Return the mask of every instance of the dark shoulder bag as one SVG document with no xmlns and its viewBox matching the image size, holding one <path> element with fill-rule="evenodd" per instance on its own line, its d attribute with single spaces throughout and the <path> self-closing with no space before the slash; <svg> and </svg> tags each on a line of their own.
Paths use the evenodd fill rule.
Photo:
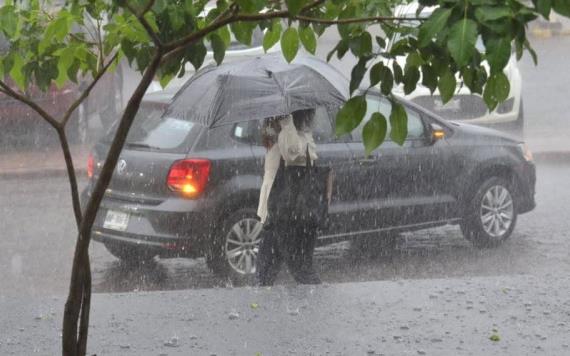
<svg viewBox="0 0 570 356">
<path fill-rule="evenodd" d="M 332 171 L 330 167 L 314 165 L 310 158 L 308 145 L 306 151 L 306 167 L 296 166 L 286 167 L 285 184 L 290 192 L 288 204 L 294 221 L 313 227 L 322 227 L 326 226 L 328 218 L 328 211 L 332 187 Z"/>
</svg>

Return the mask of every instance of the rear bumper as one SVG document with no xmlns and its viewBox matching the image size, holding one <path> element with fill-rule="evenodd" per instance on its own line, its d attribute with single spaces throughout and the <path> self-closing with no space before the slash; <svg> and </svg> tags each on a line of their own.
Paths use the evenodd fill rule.
<svg viewBox="0 0 570 356">
<path fill-rule="evenodd" d="M 203 255 L 205 242 L 212 232 L 212 219 L 215 215 L 206 202 L 195 200 L 187 200 L 175 202 L 167 201 L 155 206 L 148 206 L 105 198 L 102 203 L 92 229 L 92 239 L 100 243 L 143 248 L 164 257 L 198 257 Z M 128 221 L 126 227 L 123 231 L 103 227 L 109 210 L 128 214 Z M 88 194 L 86 190 L 82 195 L 82 202 L 87 202 Z"/>
</svg>

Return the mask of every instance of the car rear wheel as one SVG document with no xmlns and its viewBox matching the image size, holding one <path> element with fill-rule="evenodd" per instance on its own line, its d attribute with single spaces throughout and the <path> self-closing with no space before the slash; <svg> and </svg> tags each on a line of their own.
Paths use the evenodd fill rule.
<svg viewBox="0 0 570 356">
<path fill-rule="evenodd" d="M 257 258 L 261 236 L 262 225 L 256 214 L 255 209 L 248 208 L 244 208 L 228 215 L 220 229 L 217 229 L 216 235 L 209 247 L 206 258 L 207 263 L 211 270 L 218 276 L 224 278 L 229 278 L 235 281 L 251 280 L 255 276 Z"/>
<path fill-rule="evenodd" d="M 485 181 L 479 188 L 467 209 L 465 219 L 460 225 L 464 236 L 476 246 L 482 248 L 494 247 L 498 246 L 510 237 L 516 224 L 517 215 L 513 190 L 508 181 L 502 178 L 494 177 Z"/>
<path fill-rule="evenodd" d="M 121 245 L 105 243 L 106 249 L 114 256 L 121 260 L 121 262 L 127 265 L 131 266 L 135 266 L 148 265 L 152 263 L 155 256 L 155 254 L 145 250 L 136 247 L 130 246 Z"/>
</svg>

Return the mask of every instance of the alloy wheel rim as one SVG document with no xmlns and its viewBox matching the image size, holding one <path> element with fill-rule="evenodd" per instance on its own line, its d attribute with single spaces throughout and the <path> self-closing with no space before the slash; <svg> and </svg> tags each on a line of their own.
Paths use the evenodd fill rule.
<svg viewBox="0 0 570 356">
<path fill-rule="evenodd" d="M 235 223 L 231 228 L 226 237 L 225 250 L 226 257 L 229 264 L 234 271 L 243 275 L 247 275 L 255 273 L 256 269 L 256 264 L 260 241 L 261 241 L 260 234 L 263 225 L 256 219 L 252 218 L 245 218 Z"/>
<path fill-rule="evenodd" d="M 513 199 L 508 189 L 500 185 L 496 185 L 489 188 L 483 197 L 480 210 L 480 218 L 484 231 L 493 238 L 500 238 L 508 232 L 513 222 L 514 212 Z"/>
</svg>

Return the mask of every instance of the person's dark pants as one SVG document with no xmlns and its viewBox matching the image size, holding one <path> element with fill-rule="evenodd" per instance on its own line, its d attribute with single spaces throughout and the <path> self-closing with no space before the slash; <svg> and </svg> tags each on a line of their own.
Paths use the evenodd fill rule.
<svg viewBox="0 0 570 356">
<path fill-rule="evenodd" d="M 294 224 L 276 223 L 265 227 L 262 232 L 263 235 L 259 250 L 256 268 L 257 283 L 261 286 L 272 286 L 284 261 L 287 266 L 289 271 L 297 282 L 301 284 L 320 284 L 321 282 L 313 267 L 313 256 L 316 240 L 316 229 Z"/>
</svg>

